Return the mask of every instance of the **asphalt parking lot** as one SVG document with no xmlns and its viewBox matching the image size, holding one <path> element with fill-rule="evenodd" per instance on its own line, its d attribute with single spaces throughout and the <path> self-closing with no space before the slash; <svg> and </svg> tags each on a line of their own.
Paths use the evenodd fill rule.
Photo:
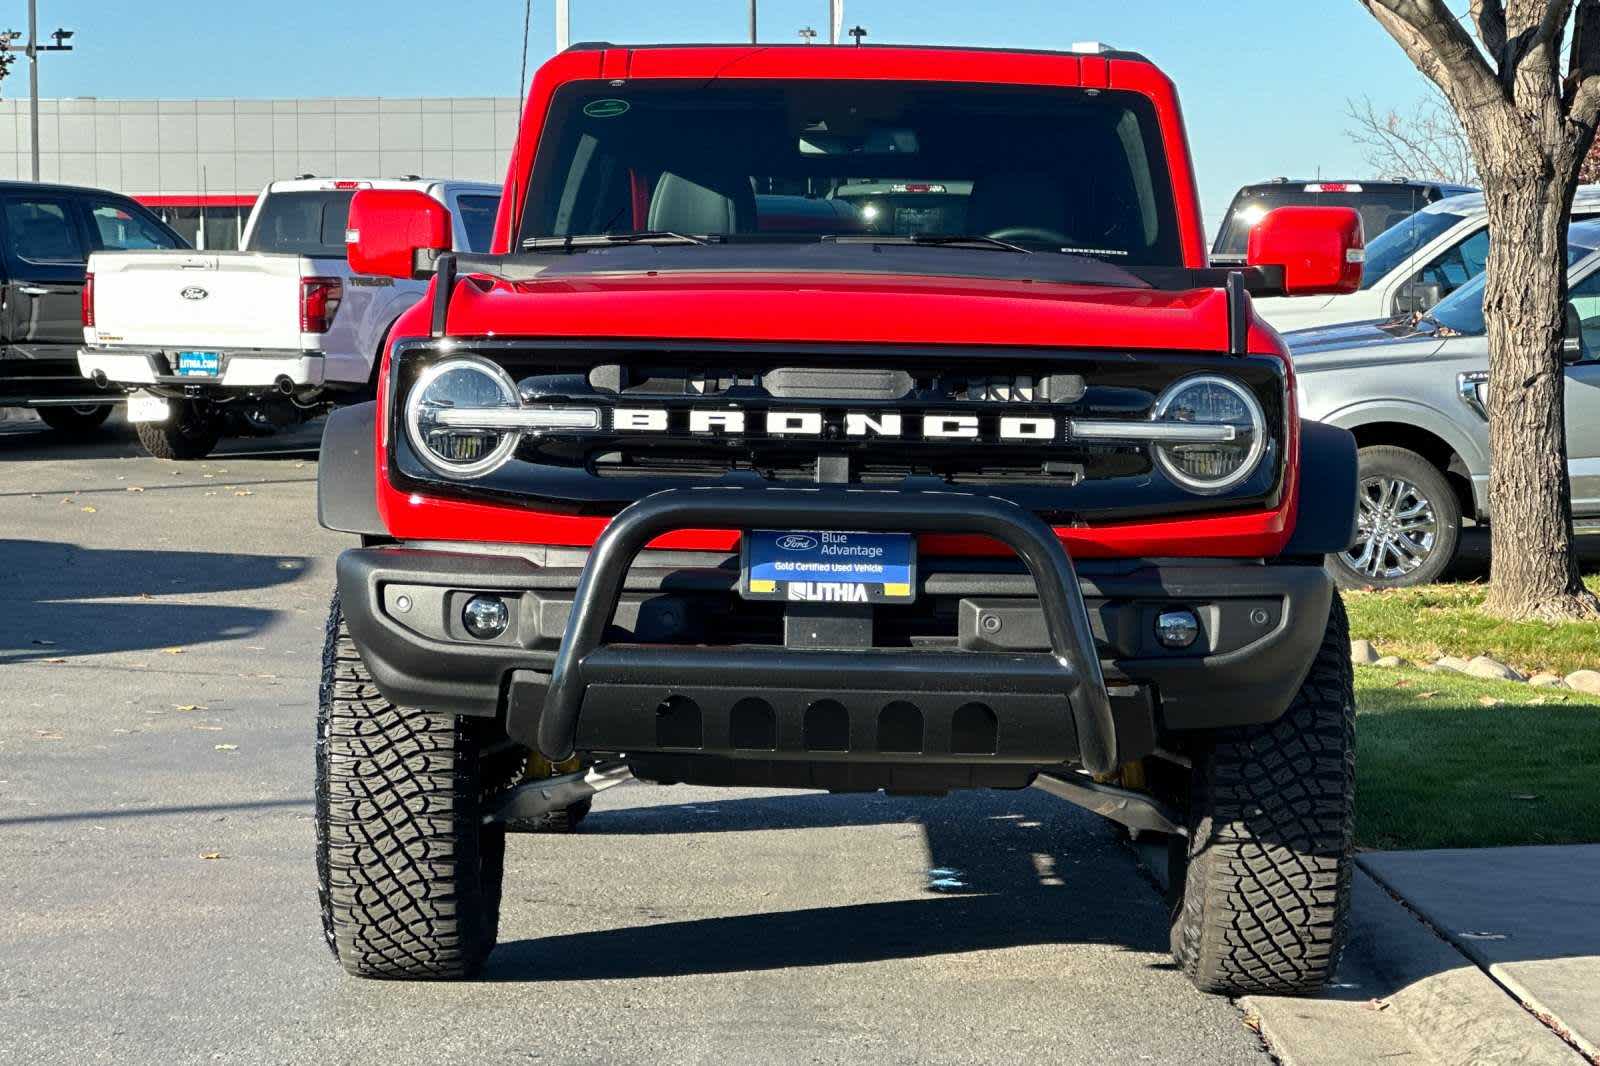
<svg viewBox="0 0 1600 1066">
<path fill-rule="evenodd" d="M 226 444 L 206 463 L 172 464 L 146 458 L 124 428 L 78 446 L 17 422 L 0 425 L 0 821 L 0 1061 L 21 1063 L 336 1062 L 1270 1062 L 1258 1038 L 1229 1001 L 1200 995 L 1169 965 L 1163 904 L 1129 852 L 1099 820 L 1037 792 L 972 794 L 935 801 L 627 785 L 604 793 L 578 835 L 512 837 L 500 944 L 482 981 L 456 985 L 366 983 L 344 976 L 322 943 L 315 902 L 310 796 L 316 674 L 333 558 L 346 541 L 315 526 L 316 425 L 292 436 Z"/>
</svg>

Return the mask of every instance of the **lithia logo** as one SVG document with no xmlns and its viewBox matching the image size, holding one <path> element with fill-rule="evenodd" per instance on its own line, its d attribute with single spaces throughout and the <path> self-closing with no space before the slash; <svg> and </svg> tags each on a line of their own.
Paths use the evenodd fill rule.
<svg viewBox="0 0 1600 1066">
<path fill-rule="evenodd" d="M 909 414 L 896 411 L 746 411 L 735 407 L 678 409 L 618 406 L 611 411 L 611 431 L 616 434 L 683 434 L 706 437 L 734 437 L 761 436 L 774 439 L 862 439 L 877 438 L 932 441 L 982 441 L 1023 444 L 1059 443 L 1066 437 L 1066 419 L 1050 415 L 988 415 L 936 412 Z"/>
</svg>

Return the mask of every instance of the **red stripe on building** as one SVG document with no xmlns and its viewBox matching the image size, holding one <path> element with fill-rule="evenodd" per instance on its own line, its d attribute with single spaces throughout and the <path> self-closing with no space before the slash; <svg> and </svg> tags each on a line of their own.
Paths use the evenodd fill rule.
<svg viewBox="0 0 1600 1066">
<path fill-rule="evenodd" d="M 135 195 L 132 199 L 148 207 L 252 207 L 258 197 L 253 195 Z"/>
</svg>

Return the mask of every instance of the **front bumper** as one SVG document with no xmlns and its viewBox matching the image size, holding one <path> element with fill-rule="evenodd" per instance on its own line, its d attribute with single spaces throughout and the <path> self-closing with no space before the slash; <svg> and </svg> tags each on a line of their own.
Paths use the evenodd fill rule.
<svg viewBox="0 0 1600 1066">
<path fill-rule="evenodd" d="M 340 556 L 337 581 L 347 622 L 380 689 L 394 702 L 459 714 L 504 717 L 509 734 L 558 758 L 577 750 L 700 754 L 736 761 L 1040 767 L 1074 762 L 1101 773 L 1153 751 L 1162 734 L 1275 720 L 1293 698 L 1324 636 L 1333 587 L 1321 568 L 1230 561 L 1093 563 L 1080 575 L 1049 528 L 1026 511 L 991 499 L 958 494 L 770 490 L 678 490 L 648 498 L 617 517 L 586 560 L 408 547 L 359 548 Z M 918 601 L 948 635 L 886 641 L 902 606 L 876 608 L 864 624 L 845 607 L 818 618 L 815 605 L 781 605 L 782 636 L 760 642 L 761 608 L 737 599 L 738 565 L 725 558 L 642 550 L 652 538 L 679 527 L 812 528 L 824 513 L 848 528 L 980 532 L 1006 542 L 1026 562 L 1026 569 L 976 560 L 923 560 Z M 489 641 L 473 640 L 460 625 L 461 606 L 481 592 L 501 595 L 513 618 L 504 635 Z M 1174 653 L 1154 641 L 1154 617 L 1173 606 L 1187 606 L 1201 618 L 1201 637 L 1192 648 Z"/>
<path fill-rule="evenodd" d="M 185 376 L 175 373 L 175 351 L 153 348 L 112 348 L 86 347 L 78 351 L 78 365 L 82 376 L 96 381 L 105 380 L 125 387 L 132 386 L 156 387 L 152 391 L 180 396 L 197 387 L 256 390 L 276 388 L 284 379 L 297 388 L 322 386 L 325 379 L 325 356 L 319 352 L 249 349 L 219 351 L 220 373 L 216 376 Z"/>
</svg>

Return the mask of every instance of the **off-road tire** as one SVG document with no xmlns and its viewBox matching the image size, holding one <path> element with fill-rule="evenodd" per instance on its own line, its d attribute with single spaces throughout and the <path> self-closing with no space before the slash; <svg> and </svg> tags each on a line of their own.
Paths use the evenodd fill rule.
<svg viewBox="0 0 1600 1066">
<path fill-rule="evenodd" d="M 1173 912 L 1170 946 L 1179 964 L 1201 991 L 1229 994 L 1312 994 L 1324 988 L 1334 975 L 1346 939 L 1351 888 L 1354 809 L 1354 700 L 1346 614 L 1336 593 L 1321 648 L 1288 711 L 1275 723 L 1224 731 L 1195 754 L 1187 849 L 1173 848 L 1179 867 L 1170 874 L 1183 893 Z"/>
<path fill-rule="evenodd" d="M 113 404 L 73 406 L 64 407 L 50 406 L 36 408 L 36 413 L 49 428 L 60 434 L 75 437 L 89 436 L 99 431 L 114 409 Z"/>
<path fill-rule="evenodd" d="M 478 724 L 465 719 L 392 705 L 378 692 L 345 624 L 336 595 L 327 622 L 320 693 L 316 753 L 316 826 L 319 897 L 325 937 L 336 958 L 353 975 L 376 978 L 449 979 L 469 977 L 479 971 L 497 941 L 506 831 L 482 823 L 486 782 L 495 778 L 482 752 Z"/>
<path fill-rule="evenodd" d="M 1423 456 L 1406 448 L 1384 445 L 1362 448 L 1359 453 L 1358 485 L 1372 477 L 1400 478 L 1416 487 L 1432 507 L 1438 525 L 1431 553 L 1416 569 L 1397 577 L 1375 577 L 1355 569 L 1339 554 L 1327 556 L 1327 567 L 1341 589 L 1380 589 L 1410 587 L 1432 583 L 1440 578 L 1456 557 L 1462 525 L 1461 503 L 1445 474 Z"/>
<path fill-rule="evenodd" d="M 172 411 L 164 422 L 134 422 L 136 433 L 142 445 L 153 457 L 169 460 L 195 460 L 203 458 L 213 451 L 223 436 L 223 419 L 210 410 L 201 408 L 192 401 L 172 401 Z"/>
</svg>

